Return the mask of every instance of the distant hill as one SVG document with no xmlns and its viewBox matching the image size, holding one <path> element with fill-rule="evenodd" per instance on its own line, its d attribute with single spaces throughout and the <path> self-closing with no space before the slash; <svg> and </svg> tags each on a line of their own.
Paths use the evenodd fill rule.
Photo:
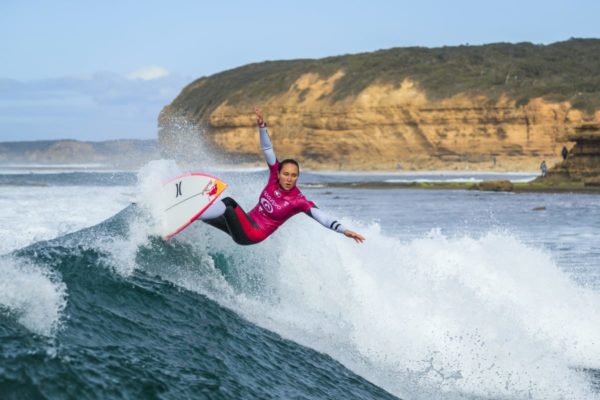
<svg viewBox="0 0 600 400">
<path fill-rule="evenodd" d="M 231 157 L 260 161 L 252 110 L 256 104 L 263 107 L 275 146 L 281 156 L 299 158 L 306 167 L 318 169 L 435 169 L 536 170 L 543 159 L 551 164 L 560 160 L 560 150 L 578 125 L 600 122 L 600 39 L 572 39 L 547 45 L 527 43 L 498 43 L 474 46 L 468 45 L 433 48 L 411 47 L 316 59 L 269 61 L 247 65 L 193 81 L 168 105 L 164 107 L 159 117 L 159 144 L 162 153 L 170 157 L 187 157 L 193 150 L 193 139 L 197 137 L 198 147 L 210 145 Z"/>
<path fill-rule="evenodd" d="M 139 166 L 150 160 L 160 158 L 156 140 L 145 140 L 126 139 L 97 142 L 91 142 L 72 140 L 31 141 L 15 142 L 0 142 L 0 163 L 28 163 L 51 164 L 82 164 L 97 163 L 117 167 L 131 168 Z"/>
</svg>

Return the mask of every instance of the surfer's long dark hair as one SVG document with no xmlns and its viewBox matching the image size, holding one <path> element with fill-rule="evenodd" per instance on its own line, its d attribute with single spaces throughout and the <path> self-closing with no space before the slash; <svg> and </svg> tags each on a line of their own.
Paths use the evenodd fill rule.
<svg viewBox="0 0 600 400">
<path fill-rule="evenodd" d="M 298 173 L 300 170 L 299 164 L 296 160 L 292 159 L 284 159 L 286 160 L 281 161 L 278 167 L 278 172 L 281 172 L 282 167 L 286 164 L 291 164 L 295 165 L 298 169 Z"/>
</svg>

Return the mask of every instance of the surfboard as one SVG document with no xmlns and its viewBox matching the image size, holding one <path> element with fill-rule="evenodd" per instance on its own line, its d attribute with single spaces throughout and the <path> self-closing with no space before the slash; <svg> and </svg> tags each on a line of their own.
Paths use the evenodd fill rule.
<svg viewBox="0 0 600 400">
<path fill-rule="evenodd" d="M 162 237 L 167 240 L 171 238 L 183 230 L 194 221 L 217 199 L 228 185 L 216 177 L 202 173 L 188 173 L 183 175 L 173 178 L 164 183 L 159 194 L 160 199 L 161 213 Z"/>
</svg>

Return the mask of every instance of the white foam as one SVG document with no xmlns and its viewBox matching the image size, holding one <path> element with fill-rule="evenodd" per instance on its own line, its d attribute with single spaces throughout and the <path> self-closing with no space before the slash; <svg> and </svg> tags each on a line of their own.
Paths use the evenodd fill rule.
<svg viewBox="0 0 600 400">
<path fill-rule="evenodd" d="M 142 215 L 129 221 L 128 227 L 124 237 L 105 237 L 95 239 L 93 245 L 104 252 L 108 263 L 117 272 L 124 276 L 130 276 L 138 267 L 136 258 L 139 248 L 149 245 L 150 236 L 159 236 L 161 231 L 160 227 L 162 210 L 159 197 L 155 195 L 161 189 L 163 184 L 171 178 L 182 174 L 181 168 L 172 160 L 154 160 L 143 166 L 137 173 L 137 184 L 135 190 L 135 200 L 142 211 Z"/>
<path fill-rule="evenodd" d="M 181 170 L 174 160 L 155 160 L 148 163 L 139 170 L 137 176 L 138 180 L 137 189 L 137 201 L 140 207 L 146 210 L 152 217 L 147 223 L 150 224 L 149 229 L 143 229 L 144 233 L 158 235 L 160 231 L 159 228 L 161 221 L 162 210 L 159 196 L 157 196 L 165 182 L 172 178 L 182 174 Z"/>
<path fill-rule="evenodd" d="M 449 238 L 435 232 L 427 237 L 406 242 L 382 235 L 376 225 L 361 229 L 368 240 L 360 246 L 305 219 L 297 218 L 288 223 L 262 245 L 243 248 L 235 245 L 221 232 L 213 233 L 202 226 L 194 227 L 179 239 L 195 246 L 201 239 L 202 245 L 234 259 L 241 270 L 237 278 L 247 282 L 236 282 L 216 300 L 258 324 L 300 343 L 329 354 L 363 376 L 402 398 L 426 399 L 462 398 L 466 395 L 499 398 L 570 399 L 595 398 L 584 375 L 576 368 L 600 368 L 600 297 L 598 293 L 578 287 L 556 265 L 547 252 L 525 245 L 517 238 L 507 234 L 491 233 L 479 238 L 464 237 Z M 207 285 L 187 283 L 185 287 L 205 292 Z M 256 281 L 260 282 L 260 292 L 249 291 Z M 350 221 L 344 221 L 347 226 L 357 226 Z"/>
<path fill-rule="evenodd" d="M 112 216 L 129 204 L 134 198 L 134 188 L 123 186 L 101 187 L 53 186 L 55 187 L 22 187 L 0 188 L 0 254 L 7 253 L 38 241 L 52 239 L 88 226 L 94 225 Z"/>
<path fill-rule="evenodd" d="M 481 238 L 447 238 L 437 233 L 406 243 L 382 235 L 375 226 L 366 230 L 367 241 L 362 247 L 304 225 L 285 231 L 271 244 L 272 261 L 278 268 L 268 290 L 279 302 L 275 307 L 269 305 L 257 313 L 253 310 L 244 310 L 263 324 L 266 316 L 270 327 L 302 343 L 321 350 L 346 363 L 363 375 L 404 398 L 432 398 L 437 392 L 441 398 L 462 394 L 510 398 L 569 399 L 591 398 L 584 377 L 571 368 L 600 368 L 600 294 L 576 286 L 556 265 L 546 251 L 526 246 L 515 237 L 504 234 L 489 234 Z"/>
<path fill-rule="evenodd" d="M 61 317 L 67 301 L 67 294 L 66 285 L 58 280 L 53 274 L 30 264 L 7 257 L 2 257 L 0 261 L 0 312 L 16 318 L 18 322 L 33 333 L 48 336 L 53 335 L 60 326 Z"/>
</svg>

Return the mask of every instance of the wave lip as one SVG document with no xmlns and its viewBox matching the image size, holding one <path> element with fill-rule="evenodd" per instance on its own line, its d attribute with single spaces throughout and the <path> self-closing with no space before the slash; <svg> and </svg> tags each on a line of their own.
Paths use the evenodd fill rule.
<svg viewBox="0 0 600 400">
<path fill-rule="evenodd" d="M 60 326 L 61 318 L 67 302 L 67 294 L 66 285 L 59 280 L 55 274 L 30 264 L 7 257 L 0 260 L 0 314 L 15 318 L 20 324 L 33 333 L 45 336 L 52 336 Z"/>
</svg>

